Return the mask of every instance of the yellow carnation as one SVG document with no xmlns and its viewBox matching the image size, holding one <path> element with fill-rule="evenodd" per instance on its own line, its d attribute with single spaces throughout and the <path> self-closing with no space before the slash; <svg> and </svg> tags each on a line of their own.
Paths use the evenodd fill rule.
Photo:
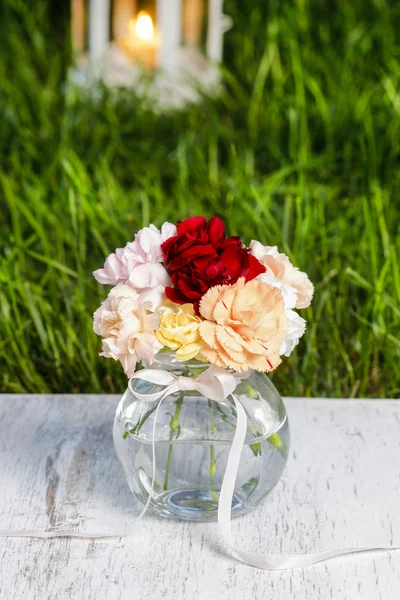
<svg viewBox="0 0 400 600">
<path fill-rule="evenodd" d="M 182 361 L 186 361 L 195 358 L 201 351 L 203 344 L 199 331 L 199 327 L 202 319 L 194 313 L 193 304 L 189 304 L 178 305 L 166 300 L 160 309 L 161 315 L 159 328 L 156 332 L 157 340 L 165 346 L 176 352 L 176 358 Z"/>
</svg>

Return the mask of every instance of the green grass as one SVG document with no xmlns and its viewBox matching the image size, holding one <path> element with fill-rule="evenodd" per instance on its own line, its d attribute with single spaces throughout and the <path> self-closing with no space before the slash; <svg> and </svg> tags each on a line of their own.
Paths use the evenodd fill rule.
<svg viewBox="0 0 400 600">
<path fill-rule="evenodd" d="M 0 392 L 121 392 L 127 384 L 119 364 L 99 357 L 100 341 L 92 331 L 92 313 L 108 291 L 93 280 L 91 273 L 115 247 L 124 245 L 141 226 L 199 214 L 223 216 L 229 232 L 280 246 L 314 281 L 316 288 L 313 306 L 305 311 L 309 329 L 296 351 L 272 377 L 282 393 L 290 395 L 400 397 L 400 192 L 400 5 L 382 0 L 355 0 L 348 2 L 225 0 L 225 11 L 233 17 L 235 26 L 226 36 L 223 94 L 181 111 L 157 115 L 129 89 L 115 95 L 100 87 L 95 98 L 65 85 L 65 69 L 69 59 L 66 17 L 39 0 L 34 3 L 8 0 L 0 8 L 0 115 L 0 192 L 1 196 L 0 303 Z"/>
</svg>

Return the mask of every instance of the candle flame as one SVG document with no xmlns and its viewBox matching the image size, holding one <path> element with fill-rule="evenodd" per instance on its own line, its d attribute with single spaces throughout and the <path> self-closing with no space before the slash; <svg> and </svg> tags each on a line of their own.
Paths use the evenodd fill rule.
<svg viewBox="0 0 400 600">
<path fill-rule="evenodd" d="M 148 40 L 152 38 L 154 34 L 154 27 L 152 19 L 150 15 L 145 11 L 140 11 L 136 19 L 129 23 L 129 27 L 131 34 L 134 31 L 137 37 L 144 40 Z"/>
</svg>

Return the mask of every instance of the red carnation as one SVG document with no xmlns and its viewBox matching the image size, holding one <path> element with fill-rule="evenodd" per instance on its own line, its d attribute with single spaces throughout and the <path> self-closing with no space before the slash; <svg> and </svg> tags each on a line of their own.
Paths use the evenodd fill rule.
<svg viewBox="0 0 400 600">
<path fill-rule="evenodd" d="M 204 217 L 193 217 L 177 223 L 177 235 L 166 240 L 161 246 L 164 256 L 165 263 L 171 275 L 173 287 L 167 287 L 165 291 L 167 298 L 178 304 L 193 303 L 197 309 L 199 301 L 209 288 L 221 284 L 233 284 L 241 277 L 245 277 L 246 281 L 252 280 L 265 271 L 265 267 L 243 246 L 239 237 L 233 237 L 225 238 L 224 223 L 217 217 L 213 217 L 207 222 Z"/>
</svg>

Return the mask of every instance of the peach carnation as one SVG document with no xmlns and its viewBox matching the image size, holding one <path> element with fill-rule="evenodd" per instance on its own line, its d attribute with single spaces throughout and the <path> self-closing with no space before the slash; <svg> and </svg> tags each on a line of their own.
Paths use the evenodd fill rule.
<svg viewBox="0 0 400 600">
<path fill-rule="evenodd" d="M 200 314 L 205 320 L 200 325 L 200 334 L 204 343 L 202 355 L 214 365 L 239 371 L 254 369 L 264 372 L 271 371 L 281 363 L 280 347 L 286 336 L 288 329 L 288 323 L 284 311 L 284 301 L 280 290 L 268 284 L 255 280 L 245 283 L 245 278 L 240 278 L 235 284 L 215 286 L 204 295 L 200 303 Z"/>
</svg>

